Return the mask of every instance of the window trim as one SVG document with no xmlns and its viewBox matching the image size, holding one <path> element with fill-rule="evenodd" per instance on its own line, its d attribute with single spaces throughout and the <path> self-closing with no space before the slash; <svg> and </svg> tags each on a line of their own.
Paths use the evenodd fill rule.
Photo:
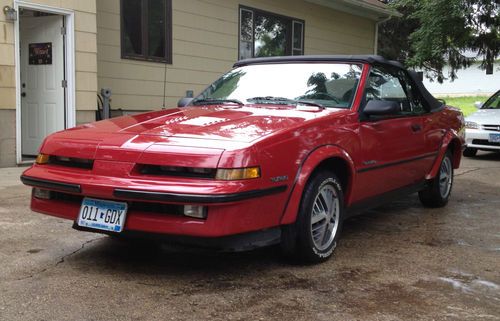
<svg viewBox="0 0 500 321">
<path fill-rule="evenodd" d="M 165 0 L 165 21 L 166 19 L 165 28 L 165 57 L 161 58 L 162 57 L 151 56 L 147 54 L 138 55 L 134 54 L 126 53 L 124 44 L 125 42 L 124 13 L 123 15 L 124 2 L 125 0 L 120 0 L 120 47 L 121 59 L 125 59 L 152 62 L 156 62 L 168 64 L 172 64 L 172 0 Z M 147 22 L 148 12 L 148 2 L 153 0 L 141 0 L 142 18 L 141 16 L 142 26 L 142 49 L 148 51 L 149 31 Z"/>
<path fill-rule="evenodd" d="M 252 39 L 252 58 L 255 58 L 255 15 L 259 13 L 282 19 L 288 20 L 287 27 L 287 43 L 285 49 L 286 56 L 293 56 L 294 47 L 293 40 L 294 23 L 300 23 L 302 26 L 302 37 L 301 42 L 302 46 L 301 50 L 302 50 L 301 56 L 305 54 L 305 20 L 272 12 L 256 8 L 243 5 L 239 5 L 238 12 L 238 39 L 237 62 L 244 59 L 240 59 L 241 41 L 241 24 L 242 10 L 248 11 L 252 13 L 253 30 Z"/>
</svg>

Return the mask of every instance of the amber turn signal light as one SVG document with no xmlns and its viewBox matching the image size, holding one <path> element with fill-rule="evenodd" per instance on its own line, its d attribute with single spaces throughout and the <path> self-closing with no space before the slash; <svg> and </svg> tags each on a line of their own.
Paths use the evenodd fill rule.
<svg viewBox="0 0 500 321">
<path fill-rule="evenodd" d="M 259 178 L 260 176 L 260 168 L 258 167 L 248 167 L 248 168 L 226 169 L 218 169 L 216 173 L 216 179 L 221 180 L 237 180 L 248 179 Z"/>
<path fill-rule="evenodd" d="M 47 164 L 49 161 L 49 157 L 51 156 L 44 154 L 38 154 L 38 155 L 35 162 L 37 162 L 35 163 L 41 165 L 43 164 Z"/>
</svg>

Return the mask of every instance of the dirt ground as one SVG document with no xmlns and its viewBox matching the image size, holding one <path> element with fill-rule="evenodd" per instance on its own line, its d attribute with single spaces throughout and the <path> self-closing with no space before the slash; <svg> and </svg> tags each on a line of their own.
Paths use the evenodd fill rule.
<svg viewBox="0 0 500 321">
<path fill-rule="evenodd" d="M 240 254 L 186 253 L 163 246 L 130 246 L 102 235 L 74 231 L 69 221 L 33 213 L 28 209 L 30 189 L 21 185 L 18 179 L 22 169 L 0 169 L 0 321 L 24 320 L 273 320 L 500 320 L 500 154 L 481 153 L 474 159 L 465 159 L 457 172 L 450 203 L 443 209 L 424 209 L 415 194 L 350 220 L 346 223 L 342 238 L 333 258 L 324 264 L 309 266 L 292 265 L 281 257 L 277 248 L 268 248 Z"/>
</svg>

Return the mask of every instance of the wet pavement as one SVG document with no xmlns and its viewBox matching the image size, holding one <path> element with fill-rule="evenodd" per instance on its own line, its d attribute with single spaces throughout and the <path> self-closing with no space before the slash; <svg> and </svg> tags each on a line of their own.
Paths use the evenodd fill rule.
<svg viewBox="0 0 500 321">
<path fill-rule="evenodd" d="M 280 256 L 278 248 L 268 248 L 240 254 L 187 253 L 166 247 L 140 244 L 130 245 L 102 235 L 74 231 L 69 221 L 33 213 L 28 209 L 30 189 L 19 184 L 18 178 L 22 169 L 0 169 L 0 320 L 313 320 L 500 320 L 500 154 L 480 153 L 475 159 L 463 159 L 462 167 L 457 172 L 450 203 L 444 209 L 426 209 L 421 206 L 415 194 L 347 221 L 345 225 L 342 238 L 333 258 L 324 264 L 309 266 L 292 265 Z"/>
</svg>

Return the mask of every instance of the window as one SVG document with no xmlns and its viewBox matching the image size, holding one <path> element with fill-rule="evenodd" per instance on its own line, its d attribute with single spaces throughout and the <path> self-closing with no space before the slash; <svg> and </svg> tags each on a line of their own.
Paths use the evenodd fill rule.
<svg viewBox="0 0 500 321">
<path fill-rule="evenodd" d="M 424 105 L 410 79 L 404 71 L 382 67 L 373 67 L 370 73 L 367 86 L 365 92 L 366 101 L 373 100 L 387 100 L 399 102 L 400 107 L 400 115 L 419 115 L 426 112 Z"/>
<path fill-rule="evenodd" d="M 271 13 L 247 7 L 240 7 L 239 59 L 243 59 L 255 57 L 298 55 L 303 55 L 304 51 L 304 21 Z"/>
<path fill-rule="evenodd" d="M 485 102 L 485 104 L 480 108 L 483 109 L 500 109 L 500 92 L 497 92 L 497 93 Z"/>
<path fill-rule="evenodd" d="M 121 48 L 122 58 L 163 62 L 172 63 L 171 24 L 171 0 L 121 0 Z"/>
<path fill-rule="evenodd" d="M 280 104 L 287 105 L 301 103 L 319 104 L 325 107 L 340 108 L 351 108 L 362 71 L 362 66 L 357 64 L 339 63 L 296 63 L 257 64 L 239 67 L 234 69 L 222 76 L 192 101 L 193 105 L 202 100 L 205 105 L 209 102 L 203 100 L 216 101 L 225 100 L 240 101 L 246 104 Z"/>
</svg>

